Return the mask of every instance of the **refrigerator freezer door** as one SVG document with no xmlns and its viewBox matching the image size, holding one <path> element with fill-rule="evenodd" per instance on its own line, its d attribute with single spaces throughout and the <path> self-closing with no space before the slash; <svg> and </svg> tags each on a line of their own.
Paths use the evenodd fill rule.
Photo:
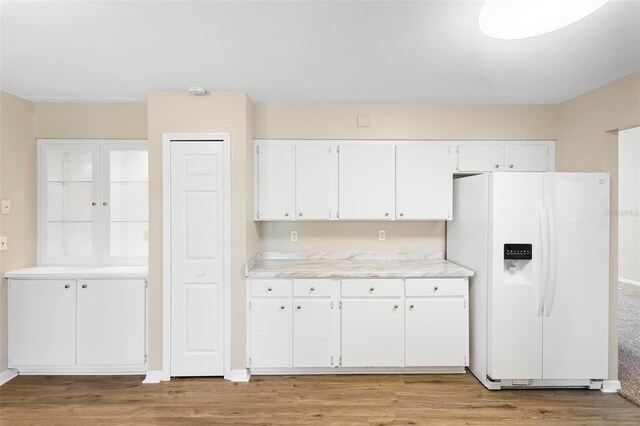
<svg viewBox="0 0 640 426">
<path fill-rule="evenodd" d="M 551 254 L 556 256 L 551 262 L 547 294 L 544 305 L 543 338 L 543 379 L 607 379 L 608 368 L 609 244 L 609 178 L 607 174 L 591 173 L 544 173 L 544 187 L 551 232 L 550 238 Z"/>
<path fill-rule="evenodd" d="M 494 379 L 542 379 L 542 313 L 538 311 L 543 293 L 541 274 L 543 263 L 543 255 L 541 245 L 542 228 L 539 213 L 539 207 L 543 198 L 543 175 L 534 173 L 492 174 L 492 180 L 490 209 L 493 213 L 490 220 L 490 253 L 488 325 L 487 374 Z M 532 259 L 504 260 L 504 244 L 532 244 Z"/>
</svg>

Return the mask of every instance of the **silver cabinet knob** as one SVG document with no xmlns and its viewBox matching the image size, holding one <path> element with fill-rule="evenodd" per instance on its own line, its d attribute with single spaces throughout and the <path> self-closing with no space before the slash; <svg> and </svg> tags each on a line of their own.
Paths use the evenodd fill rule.
<svg viewBox="0 0 640 426">
<path fill-rule="evenodd" d="M 300 217 L 304 216 L 303 215 L 303 213 L 301 212 L 297 215 Z"/>
<path fill-rule="evenodd" d="M 497 170 L 499 168 L 499 164 L 496 164 L 495 167 Z"/>
<path fill-rule="evenodd" d="M 303 307 L 301 305 L 297 305 L 296 309 L 299 310 Z"/>
<path fill-rule="evenodd" d="M 393 306 L 394 310 L 398 309 L 398 305 L 396 305 L 398 304 L 394 305 L 394 308 Z"/>
<path fill-rule="evenodd" d="M 374 287 L 372 287 L 368 290 L 371 292 L 375 291 L 374 290 Z"/>
<path fill-rule="evenodd" d="M 434 286 L 433 289 L 434 292 L 437 292 L 439 288 L 438 286 Z"/>
<path fill-rule="evenodd" d="M 70 288 L 70 284 L 65 284 L 64 287 L 66 289 Z"/>
<path fill-rule="evenodd" d="M 389 215 L 389 213 L 387 212 L 385 212 L 385 217 L 388 217 Z"/>
<path fill-rule="evenodd" d="M 315 291 L 315 287 L 310 287 L 310 291 L 312 292 Z"/>
<path fill-rule="evenodd" d="M 271 292 L 272 291 L 272 287 L 268 287 L 267 290 L 267 291 Z"/>
<path fill-rule="evenodd" d="M 514 165 L 512 163 L 511 165 L 510 163 L 509 168 L 513 169 Z"/>
<path fill-rule="evenodd" d="M 96 206 L 97 204 L 97 202 L 92 202 L 92 206 Z"/>
<path fill-rule="evenodd" d="M 284 310 L 285 309 L 285 305 L 281 305 L 280 308 L 280 310 Z"/>
<path fill-rule="evenodd" d="M 289 216 L 289 213 L 284 213 L 284 216 L 287 217 Z"/>
<path fill-rule="evenodd" d="M 87 284 L 82 284 L 82 288 L 87 288 Z"/>
<path fill-rule="evenodd" d="M 402 217 L 404 216 L 404 213 L 400 213 L 399 216 Z"/>
<path fill-rule="evenodd" d="M 104 206 L 108 206 L 108 204 L 105 200 L 102 204 Z"/>
<path fill-rule="evenodd" d="M 409 306 L 410 310 L 414 309 L 414 305 L 412 304 Z"/>
</svg>

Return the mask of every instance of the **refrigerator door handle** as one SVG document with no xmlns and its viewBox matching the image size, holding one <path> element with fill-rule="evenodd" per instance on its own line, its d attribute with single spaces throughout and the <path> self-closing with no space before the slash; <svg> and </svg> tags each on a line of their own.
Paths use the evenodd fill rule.
<svg viewBox="0 0 640 426">
<path fill-rule="evenodd" d="M 556 238 L 555 223 L 551 203 L 547 200 L 545 203 L 549 233 L 549 276 L 546 295 L 545 293 L 545 303 L 544 310 L 545 316 L 549 317 L 551 314 L 556 287 Z"/>
<path fill-rule="evenodd" d="M 540 317 L 543 315 L 547 289 L 548 265 L 548 256 L 549 252 L 548 247 L 548 226 L 546 212 L 543 201 L 538 199 L 538 212 L 540 235 L 541 247 L 540 254 L 541 252 L 539 291 L 539 299 L 538 303 L 537 316 Z"/>
</svg>

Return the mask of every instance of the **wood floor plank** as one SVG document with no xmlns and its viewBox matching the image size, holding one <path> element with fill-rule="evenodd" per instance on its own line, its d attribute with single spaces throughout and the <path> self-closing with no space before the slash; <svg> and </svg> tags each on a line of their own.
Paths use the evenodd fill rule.
<svg viewBox="0 0 640 426">
<path fill-rule="evenodd" d="M 640 425 L 640 408 L 618 395 L 585 390 L 522 390 L 488 391 L 470 374 L 458 375 L 364 375 L 306 376 L 254 376 L 249 383 L 232 383 L 219 378 L 182 378 L 153 385 L 141 385 L 141 376 L 19 376 L 0 388 L 0 424 L 5 425 L 36 424 L 93 425 L 112 424 L 173 424 L 320 425 L 346 425 L 477 424 L 481 425 L 542 424 L 572 425 L 577 424 L 603 424 Z"/>
</svg>

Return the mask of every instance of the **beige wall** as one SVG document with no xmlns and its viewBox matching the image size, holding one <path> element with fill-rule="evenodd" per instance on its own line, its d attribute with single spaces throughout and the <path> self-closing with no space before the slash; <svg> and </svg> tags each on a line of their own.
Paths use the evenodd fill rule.
<svg viewBox="0 0 640 426">
<path fill-rule="evenodd" d="M 36 138 L 107 139 L 147 139 L 147 104 L 73 104 L 36 103 L 34 122 Z"/>
<path fill-rule="evenodd" d="M 557 105 L 380 105 L 268 105 L 255 105 L 255 137 L 269 139 L 444 139 L 555 139 L 557 134 Z M 404 251 L 423 250 L 437 252 L 445 252 L 445 222 L 418 222 L 414 223 L 386 222 L 377 223 L 373 222 L 269 222 L 262 225 L 263 250 L 371 250 Z M 357 115 L 369 115 L 370 128 L 357 128 Z M 290 243 L 289 232 L 297 229 L 299 239 L 297 243 Z M 378 232 L 384 228 L 387 237 L 385 241 L 378 241 Z"/>
<path fill-rule="evenodd" d="M 558 109 L 560 124 L 556 149 L 556 166 L 558 171 L 580 171 L 609 172 L 611 177 L 611 209 L 616 212 L 618 205 L 618 154 L 617 131 L 640 125 L 640 71 L 597 89 L 586 93 L 560 105 Z M 610 337 L 609 351 L 610 363 L 610 378 L 617 378 L 618 345 L 617 302 L 618 256 L 618 218 L 614 213 L 611 217 L 610 234 Z"/>
<path fill-rule="evenodd" d="M 619 270 L 618 275 L 620 279 L 633 281 L 640 284 L 640 164 L 640 126 L 619 132 L 619 204 L 618 208 L 619 214 L 619 242 L 618 246 L 619 254 Z"/>
<path fill-rule="evenodd" d="M 148 112 L 150 168 L 150 241 L 149 284 L 149 368 L 153 370 L 161 369 L 162 355 L 162 145 L 162 133 L 229 133 L 231 137 L 231 236 L 231 297 L 232 301 L 231 314 L 231 368 L 245 368 L 246 302 L 246 292 L 243 266 L 248 257 L 255 255 L 259 248 L 256 227 L 247 216 L 251 211 L 249 204 L 253 197 L 252 173 L 247 166 L 251 155 L 247 153 L 251 146 L 250 119 L 252 115 L 252 105 L 245 93 L 212 93 L 206 96 L 197 97 L 187 93 L 173 92 L 151 92 L 148 99 Z"/>
<path fill-rule="evenodd" d="M 36 144 L 33 134 L 32 118 L 34 110 L 33 103 L 0 91 L 0 198 L 10 200 L 12 204 L 11 214 L 0 216 L 0 235 L 8 236 L 8 249 L 0 252 L 0 277 L 4 277 L 4 273 L 11 270 L 34 265 L 36 260 L 36 200 L 37 196 L 36 177 Z M 1 278 L 0 301 L 0 372 L 7 368 L 7 281 Z"/>
</svg>

